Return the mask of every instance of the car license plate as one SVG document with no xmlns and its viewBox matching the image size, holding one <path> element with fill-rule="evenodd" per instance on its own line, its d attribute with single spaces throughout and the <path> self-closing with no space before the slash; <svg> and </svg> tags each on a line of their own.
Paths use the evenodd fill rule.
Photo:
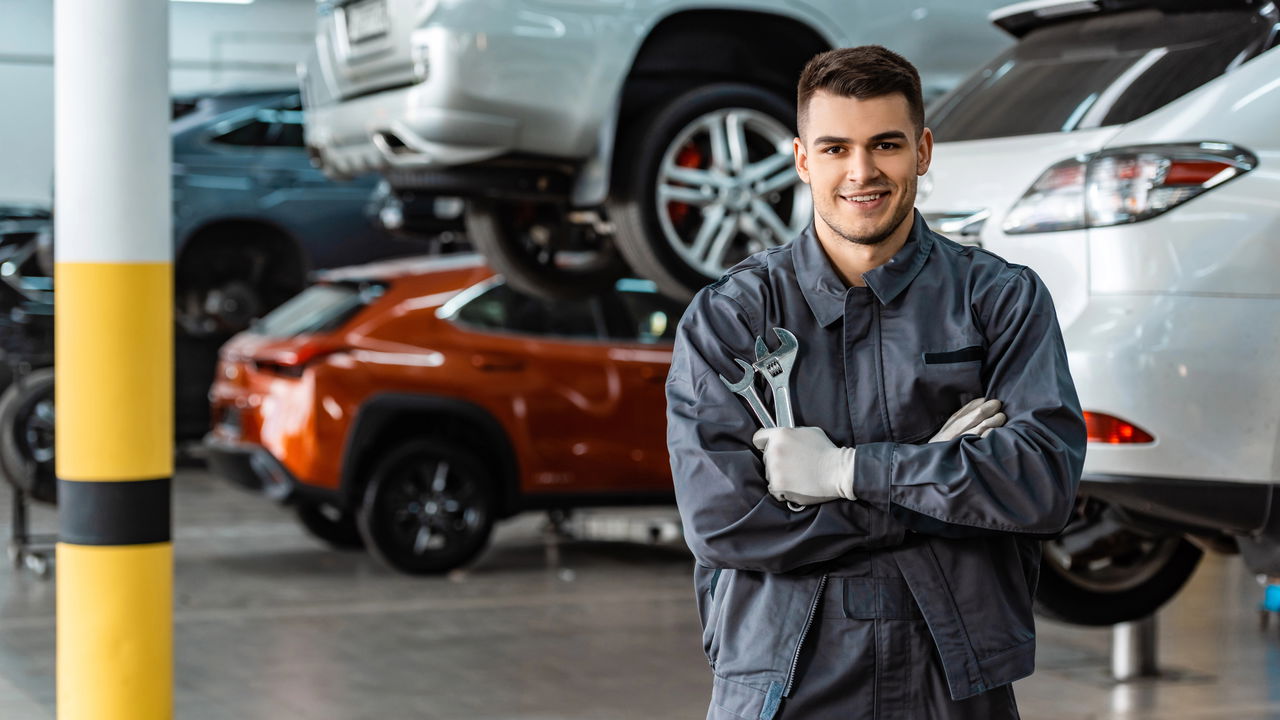
<svg viewBox="0 0 1280 720">
<path fill-rule="evenodd" d="M 346 25 L 348 41 L 353 44 L 377 37 L 386 35 L 389 27 L 386 4 L 386 0 L 367 0 L 347 6 L 345 10 Z"/>
</svg>

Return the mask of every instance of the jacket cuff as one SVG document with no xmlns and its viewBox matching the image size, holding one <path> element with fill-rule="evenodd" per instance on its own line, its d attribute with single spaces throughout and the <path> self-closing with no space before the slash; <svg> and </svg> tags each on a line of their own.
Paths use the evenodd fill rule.
<svg viewBox="0 0 1280 720">
<path fill-rule="evenodd" d="M 854 460 L 853 489 L 856 499 L 865 501 L 877 509 L 885 513 L 889 513 L 890 494 L 897 444 L 889 442 L 879 442 L 857 445 Z"/>
</svg>

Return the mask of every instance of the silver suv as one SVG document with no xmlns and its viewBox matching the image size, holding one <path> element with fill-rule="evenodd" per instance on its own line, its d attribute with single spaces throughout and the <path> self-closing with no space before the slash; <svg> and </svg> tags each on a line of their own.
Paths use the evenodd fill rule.
<svg viewBox="0 0 1280 720">
<path fill-rule="evenodd" d="M 999 0 L 899 4 L 844 0 L 730 0 L 713 3 L 691 0 L 362 0 L 319 1 L 315 53 L 302 70 L 306 142 L 313 160 L 335 178 L 380 170 L 396 191 L 466 197 L 469 238 L 514 287 L 541 295 L 570 296 L 601 289 L 624 272 L 626 263 L 674 297 L 687 297 L 749 253 L 790 240 L 811 218 L 811 198 L 793 170 L 794 94 L 799 71 L 811 56 L 834 47 L 880 42 L 904 54 L 920 69 L 927 99 L 940 94 L 1010 42 L 985 20 Z"/>
</svg>

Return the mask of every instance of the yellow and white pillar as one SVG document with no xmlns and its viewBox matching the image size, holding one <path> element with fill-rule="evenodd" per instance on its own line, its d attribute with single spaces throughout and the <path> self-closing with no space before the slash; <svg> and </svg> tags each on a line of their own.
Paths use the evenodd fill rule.
<svg viewBox="0 0 1280 720">
<path fill-rule="evenodd" d="M 172 277 L 168 63 L 168 0 L 55 0 L 56 465 L 59 482 L 59 541 L 57 551 L 57 707 L 60 720 L 155 720 L 172 718 L 172 554 L 170 518 L 173 432 Z"/>
</svg>

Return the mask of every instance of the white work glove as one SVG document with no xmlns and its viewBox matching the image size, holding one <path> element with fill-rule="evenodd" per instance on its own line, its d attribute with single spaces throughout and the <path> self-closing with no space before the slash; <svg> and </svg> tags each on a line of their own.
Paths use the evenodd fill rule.
<svg viewBox="0 0 1280 720">
<path fill-rule="evenodd" d="M 1003 426 L 1007 419 L 1004 413 L 1000 412 L 1002 402 L 995 399 L 977 398 L 965 405 L 952 415 L 940 430 L 927 442 L 931 443 L 948 441 L 964 435 L 976 435 L 983 437 L 995 428 Z"/>
<path fill-rule="evenodd" d="M 815 427 L 767 428 L 757 431 L 753 436 L 753 444 L 762 451 L 770 494 L 778 500 L 804 505 L 813 505 L 841 498 L 851 500 L 855 498 L 853 491 L 854 449 L 834 446 L 822 429 Z"/>
<path fill-rule="evenodd" d="M 812 505 L 839 499 L 854 500 L 853 484 L 855 449 L 835 446 L 819 427 L 800 427 L 796 428 L 767 428 L 759 430 L 753 435 L 753 444 L 762 451 L 770 494 L 780 501 L 802 505 Z M 951 416 L 941 429 L 929 442 L 943 442 L 965 435 L 983 436 L 1006 422 L 1006 416 L 1000 411 L 1001 401 L 977 398 L 964 406 Z"/>
</svg>

